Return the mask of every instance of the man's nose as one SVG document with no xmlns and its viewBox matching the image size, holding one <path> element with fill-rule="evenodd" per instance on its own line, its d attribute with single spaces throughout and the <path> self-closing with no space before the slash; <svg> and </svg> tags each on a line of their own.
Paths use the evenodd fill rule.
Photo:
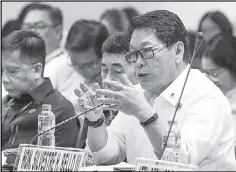
<svg viewBox="0 0 236 172">
<path fill-rule="evenodd" d="M 35 27 L 31 26 L 29 30 L 34 32 L 38 33 Z"/>
<path fill-rule="evenodd" d="M 3 71 L 2 74 L 2 82 L 5 83 L 9 83 L 10 81 L 10 80 L 5 71 Z"/>
<path fill-rule="evenodd" d="M 105 78 L 105 80 L 114 81 L 115 79 L 113 75 L 112 76 L 111 72 L 108 72 L 108 73 Z"/>
<path fill-rule="evenodd" d="M 218 81 L 219 80 L 215 77 L 208 75 L 208 77 L 212 82 L 217 83 Z"/>
<path fill-rule="evenodd" d="M 142 58 L 141 55 L 138 55 L 137 59 L 134 65 L 136 66 L 134 67 L 141 68 L 145 65 L 145 59 Z"/>
</svg>

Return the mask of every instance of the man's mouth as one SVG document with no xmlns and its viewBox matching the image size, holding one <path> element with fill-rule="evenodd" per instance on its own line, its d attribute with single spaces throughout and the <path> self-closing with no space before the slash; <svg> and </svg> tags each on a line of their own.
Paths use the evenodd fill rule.
<svg viewBox="0 0 236 172">
<path fill-rule="evenodd" d="M 147 78 L 149 75 L 150 74 L 144 73 L 139 73 L 137 74 L 138 78 L 143 79 Z"/>
</svg>

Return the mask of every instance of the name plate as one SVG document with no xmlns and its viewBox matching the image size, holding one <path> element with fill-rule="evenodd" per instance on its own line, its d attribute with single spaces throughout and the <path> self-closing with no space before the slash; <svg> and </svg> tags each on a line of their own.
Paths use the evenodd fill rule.
<svg viewBox="0 0 236 172">
<path fill-rule="evenodd" d="M 195 171 L 197 168 L 197 166 L 189 165 L 190 164 L 185 164 L 174 162 L 165 161 L 159 160 L 155 160 L 144 158 L 137 158 L 136 161 L 136 170 L 134 171 Z"/>
<path fill-rule="evenodd" d="M 55 147 L 43 146 L 29 145 L 22 144 L 20 147 L 18 155 L 16 159 L 15 165 L 16 171 L 77 171 L 81 168 L 85 158 L 86 151 L 84 150 L 73 148 Z"/>
</svg>

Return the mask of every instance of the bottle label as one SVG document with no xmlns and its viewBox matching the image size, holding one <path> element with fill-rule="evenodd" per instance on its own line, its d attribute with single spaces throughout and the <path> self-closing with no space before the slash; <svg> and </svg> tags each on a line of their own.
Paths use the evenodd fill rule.
<svg viewBox="0 0 236 172">
<path fill-rule="evenodd" d="M 38 132 L 42 132 L 49 129 L 54 126 L 55 126 L 55 120 L 48 119 L 43 117 L 39 117 L 38 120 Z M 55 132 L 55 129 L 53 129 L 48 132 L 53 133 Z"/>
</svg>

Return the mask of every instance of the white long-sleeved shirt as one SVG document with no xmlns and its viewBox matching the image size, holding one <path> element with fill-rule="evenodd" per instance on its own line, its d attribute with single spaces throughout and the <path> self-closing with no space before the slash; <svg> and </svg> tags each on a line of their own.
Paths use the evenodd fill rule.
<svg viewBox="0 0 236 172">
<path fill-rule="evenodd" d="M 191 160 L 191 164 L 199 166 L 199 170 L 236 170 L 236 161 L 234 155 L 234 146 L 235 136 L 229 102 L 220 90 L 198 70 L 191 69 L 188 81 L 181 102 L 181 107 L 178 111 L 176 118 L 177 126 L 181 133 L 181 149 L 186 151 L 189 153 Z M 108 141 L 104 148 L 97 152 L 92 152 L 97 162 L 102 164 L 112 160 L 116 161 L 111 163 L 117 163 L 124 160 L 126 157 L 128 163 L 135 164 L 135 157 L 142 157 L 156 159 L 152 146 L 144 130 L 140 125 L 138 120 L 134 117 L 119 113 L 108 128 Z M 158 119 L 163 126 L 163 132 L 168 130 L 167 125 L 167 121 L 171 119 L 175 109 L 187 72 L 187 67 L 165 91 L 153 101 L 153 109 L 158 113 L 159 117 Z"/>
</svg>

